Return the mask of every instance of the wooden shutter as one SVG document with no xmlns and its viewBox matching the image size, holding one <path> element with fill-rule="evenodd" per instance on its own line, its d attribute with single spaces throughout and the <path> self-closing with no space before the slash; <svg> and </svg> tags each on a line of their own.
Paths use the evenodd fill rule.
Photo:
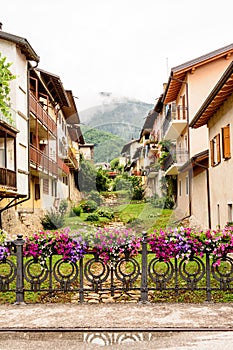
<svg viewBox="0 0 233 350">
<path fill-rule="evenodd" d="M 226 159 L 230 158 L 231 157 L 230 142 L 230 125 L 228 125 L 223 128 L 222 129 L 222 137 L 223 153 L 223 158 Z"/>
<path fill-rule="evenodd" d="M 211 164 L 212 168 L 215 164 L 214 161 L 214 140 L 212 140 L 214 139 L 210 140 L 210 152 Z"/>
<path fill-rule="evenodd" d="M 221 162 L 221 158 L 220 145 L 220 134 L 217 134 L 216 137 L 216 144 L 217 160 L 217 164 Z"/>
</svg>

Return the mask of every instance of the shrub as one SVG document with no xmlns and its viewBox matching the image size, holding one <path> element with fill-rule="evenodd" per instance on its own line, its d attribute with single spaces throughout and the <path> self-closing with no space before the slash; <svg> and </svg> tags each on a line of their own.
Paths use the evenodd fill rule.
<svg viewBox="0 0 233 350">
<path fill-rule="evenodd" d="M 62 200 L 61 201 L 59 207 L 59 212 L 63 215 L 65 215 L 66 212 L 68 207 L 68 201 L 64 199 Z"/>
<path fill-rule="evenodd" d="M 107 208 L 99 208 L 97 212 L 100 217 L 105 217 L 111 220 L 111 218 L 112 220 L 114 216 L 114 212 L 111 209 Z"/>
<path fill-rule="evenodd" d="M 99 215 L 96 213 L 92 213 L 88 215 L 86 219 L 86 221 L 91 221 L 92 222 L 99 221 Z"/>
<path fill-rule="evenodd" d="M 51 209 L 43 216 L 45 217 L 41 218 L 41 222 L 43 226 L 44 229 L 49 229 L 49 230 L 53 229 L 60 228 L 64 225 L 64 215 L 60 213 L 60 212 L 53 209 Z"/>
<path fill-rule="evenodd" d="M 82 209 L 81 206 L 76 206 L 72 208 L 72 213 L 73 211 L 74 216 L 80 216 L 81 214 Z"/>
<path fill-rule="evenodd" d="M 91 213 L 95 211 L 96 210 L 98 206 L 96 202 L 92 200 L 89 200 L 89 199 L 85 201 L 81 204 L 81 208 L 83 209 L 83 212 L 87 213 Z"/>
<path fill-rule="evenodd" d="M 100 192 L 95 191 L 91 191 L 88 197 L 89 200 L 93 200 L 94 201 L 99 205 L 101 205 L 103 202 L 103 200 L 100 194 L 98 193 Z"/>
</svg>

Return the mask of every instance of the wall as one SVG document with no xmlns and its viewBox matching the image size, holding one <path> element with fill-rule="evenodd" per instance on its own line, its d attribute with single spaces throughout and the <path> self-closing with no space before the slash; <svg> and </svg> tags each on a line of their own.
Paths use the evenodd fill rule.
<svg viewBox="0 0 233 350">
<path fill-rule="evenodd" d="M 233 140 L 233 124 L 232 120 L 233 112 L 233 94 L 221 107 L 214 116 L 210 120 L 208 124 L 209 130 L 209 138 L 210 140 L 219 133 L 221 134 L 221 128 L 230 123 L 231 156 L 231 158 L 227 160 L 221 159 L 221 163 L 213 167 L 210 164 L 210 177 L 211 199 L 211 208 L 212 228 L 216 228 L 219 224 L 222 228 L 229 220 L 228 213 L 229 205 L 233 204 L 232 176 L 233 170 L 233 148 L 232 144 Z M 220 143 L 222 147 L 222 142 L 220 142 Z"/>
</svg>

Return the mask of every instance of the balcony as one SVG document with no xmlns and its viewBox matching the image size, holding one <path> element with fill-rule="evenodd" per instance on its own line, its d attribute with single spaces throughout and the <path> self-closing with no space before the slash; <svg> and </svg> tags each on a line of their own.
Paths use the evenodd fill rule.
<svg viewBox="0 0 233 350">
<path fill-rule="evenodd" d="M 29 98 L 29 102 L 30 110 L 37 118 L 52 134 L 56 136 L 57 134 L 57 126 L 55 122 L 49 115 L 45 109 L 44 109 L 31 92 L 30 93 Z"/>
<path fill-rule="evenodd" d="M 166 114 L 166 117 L 163 124 L 163 138 L 166 140 L 174 140 L 178 138 L 181 134 L 184 129 L 187 125 L 187 109 L 186 107 L 178 106 L 172 103 L 169 107 Z"/>
<path fill-rule="evenodd" d="M 66 154 L 67 155 L 63 155 L 62 157 L 64 161 L 64 162 L 70 169 L 74 169 L 77 170 L 79 166 L 79 163 L 73 151 L 69 146 Z"/>
<path fill-rule="evenodd" d="M 16 172 L 5 168 L 0 168 L 0 185 L 6 186 L 12 188 L 16 190 Z"/>
<path fill-rule="evenodd" d="M 68 175 L 70 172 L 69 168 L 58 156 L 58 160 L 57 162 L 58 166 L 62 171 L 65 175 Z"/>
<path fill-rule="evenodd" d="M 179 171 L 179 168 L 185 164 L 189 159 L 189 156 L 187 151 L 180 151 L 173 154 L 170 153 L 165 159 L 163 165 L 163 170 L 165 171 L 165 175 L 177 175 Z"/>
<path fill-rule="evenodd" d="M 30 145 L 30 162 L 32 166 L 34 165 L 38 171 L 42 171 L 46 173 L 51 174 L 55 176 L 57 176 L 58 170 L 58 166 L 56 162 L 34 146 L 32 145 Z"/>
</svg>

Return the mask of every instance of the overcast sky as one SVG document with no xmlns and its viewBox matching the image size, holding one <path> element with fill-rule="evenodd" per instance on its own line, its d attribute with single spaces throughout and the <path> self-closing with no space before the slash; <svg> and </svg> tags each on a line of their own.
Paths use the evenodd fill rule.
<svg viewBox="0 0 233 350">
<path fill-rule="evenodd" d="M 232 13 L 232 0 L 73 0 L 6 0 L 1 7 L 0 20 L 3 24 L 4 31 L 26 38 L 40 57 L 40 68 L 60 76 L 65 88 L 72 90 L 74 95 L 79 97 L 77 104 L 79 111 L 100 103 L 98 92 L 109 92 L 119 96 L 125 96 L 154 104 L 157 98 L 162 92 L 162 83 L 166 82 L 171 68 L 187 61 L 232 43 L 233 26 Z"/>
</svg>

